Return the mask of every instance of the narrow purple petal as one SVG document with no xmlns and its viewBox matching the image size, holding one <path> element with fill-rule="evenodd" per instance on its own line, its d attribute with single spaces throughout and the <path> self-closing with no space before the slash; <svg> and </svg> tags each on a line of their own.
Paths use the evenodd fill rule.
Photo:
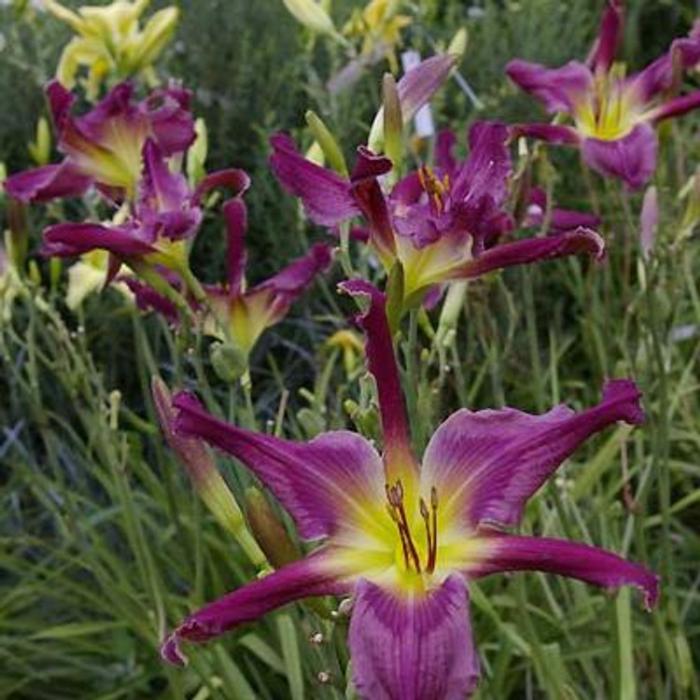
<svg viewBox="0 0 700 700">
<path fill-rule="evenodd" d="M 155 252 L 154 248 L 147 242 L 139 238 L 135 229 L 127 227 L 107 227 L 99 224 L 83 223 L 62 223 L 48 227 L 43 234 L 42 255 L 64 257 L 76 256 L 97 249 L 107 250 L 121 257 L 140 256 Z"/>
<path fill-rule="evenodd" d="M 386 199 L 379 184 L 377 178 L 389 172 L 392 167 L 391 161 L 384 156 L 376 155 L 366 147 L 360 146 L 358 150 L 358 157 L 351 175 L 352 191 L 358 207 L 368 221 L 371 234 L 371 240 L 381 258 L 389 265 L 395 253 L 395 243 L 391 220 Z"/>
<path fill-rule="evenodd" d="M 585 228 L 579 228 L 575 230 L 542 237 L 536 237 L 498 245 L 488 249 L 477 257 L 457 268 L 451 273 L 452 278 L 474 278 L 495 270 L 523 264 L 527 264 L 586 252 L 597 260 L 604 258 L 605 244 L 601 236 L 593 230 Z"/>
<path fill-rule="evenodd" d="M 60 134 L 65 121 L 69 114 L 70 110 L 76 99 L 73 93 L 68 90 L 56 80 L 52 80 L 48 84 L 45 89 L 46 96 L 56 132 Z"/>
<path fill-rule="evenodd" d="M 631 585 L 643 590 L 645 607 L 650 610 L 656 604 L 658 597 L 659 577 L 644 567 L 626 560 L 608 551 L 584 544 L 549 538 L 507 535 L 490 533 L 488 537 L 488 554 L 472 571 L 466 572 L 468 576 L 478 576 L 511 571 L 540 571 L 566 576 L 598 586 L 613 589 L 625 585 Z"/>
<path fill-rule="evenodd" d="M 422 480 L 438 489 L 440 501 L 447 508 L 462 510 L 469 526 L 476 527 L 479 523 L 491 521 L 507 526 L 519 523 L 525 503 L 551 475 L 587 438 L 619 420 L 638 425 L 645 418 L 640 405 L 640 393 L 634 383 L 628 380 L 613 380 L 604 387 L 602 400 L 598 405 L 577 414 L 563 404 L 542 415 L 532 415 L 509 408 L 473 412 L 463 409 L 450 416 L 435 432 L 424 454 Z"/>
<path fill-rule="evenodd" d="M 43 166 L 18 173 L 7 178 L 4 183 L 5 191 L 12 197 L 25 203 L 34 202 L 46 202 L 57 198 L 82 196 L 88 189 L 92 183 L 91 178 L 83 175 L 65 160 L 62 164 Z"/>
<path fill-rule="evenodd" d="M 499 210 L 507 198 L 508 180 L 512 172 L 511 158 L 507 147 L 508 129 L 504 124 L 482 121 L 474 124 L 469 131 L 470 153 L 464 164 L 455 177 L 451 192 L 452 201 L 459 201 L 461 210 L 479 213 L 479 218 L 489 218 Z M 469 227 L 474 234 L 479 227 L 473 225 Z"/>
<path fill-rule="evenodd" d="M 247 229 L 247 207 L 241 198 L 236 197 L 227 201 L 223 206 L 223 212 L 227 228 L 227 273 L 228 289 L 230 294 L 238 294 L 241 290 L 245 275 L 247 256 L 245 245 L 245 237 Z"/>
<path fill-rule="evenodd" d="M 269 139 L 274 152 L 270 159 L 270 164 L 278 180 L 287 191 L 300 198 L 308 215 L 315 223 L 325 226 L 334 226 L 360 213 L 351 191 L 350 182 L 329 169 L 317 165 L 304 158 L 296 148 L 292 139 L 284 134 L 276 134 Z"/>
<path fill-rule="evenodd" d="M 448 128 L 440 131 L 437 135 L 435 147 L 435 163 L 441 175 L 447 174 L 453 179 L 457 165 L 457 161 L 453 153 L 457 138 L 454 132 Z"/>
<path fill-rule="evenodd" d="M 139 106 L 149 121 L 151 134 L 164 154 L 168 156 L 184 152 L 196 139 L 193 116 L 190 111 L 190 92 L 180 87 L 171 86 L 153 91 Z"/>
<path fill-rule="evenodd" d="M 178 309 L 174 303 L 148 285 L 144 283 L 132 276 L 119 277 L 119 281 L 124 282 L 133 294 L 138 308 L 142 311 L 155 311 L 164 317 L 172 326 L 179 322 L 180 318 Z M 182 438 L 181 443 L 187 441 L 187 438 Z M 190 440 L 194 444 L 196 441 Z"/>
<path fill-rule="evenodd" d="M 527 124 L 522 123 L 510 126 L 511 138 L 529 137 L 544 141 L 556 145 L 566 145 L 577 146 L 580 144 L 581 138 L 576 130 L 572 126 L 537 123 Z"/>
<path fill-rule="evenodd" d="M 184 665 L 187 660 L 180 650 L 181 641 L 201 643 L 221 635 L 239 625 L 254 621 L 270 611 L 282 606 L 305 598 L 337 593 L 345 589 L 338 582 L 331 568 L 324 558 L 322 552 L 291 563 L 268 575 L 253 581 L 227 594 L 190 615 L 166 638 L 161 647 L 161 657 L 173 665 Z"/>
<path fill-rule="evenodd" d="M 668 52 L 659 57 L 637 74 L 630 77 L 629 81 L 634 87 L 642 103 L 649 102 L 660 93 L 667 91 L 676 86 L 680 83 L 682 71 L 693 67 L 700 62 L 700 33 L 695 28 L 689 36 L 674 40 Z"/>
<path fill-rule="evenodd" d="M 215 418 L 206 412 L 198 401 L 191 395 L 180 393 L 174 398 L 174 404 L 180 411 L 175 428 L 185 435 L 201 438 L 243 462 L 274 494 L 295 520 L 302 537 L 312 539 L 332 534 L 349 510 L 356 511 L 369 499 L 383 499 L 384 480 L 381 460 L 372 446 L 358 434 L 343 431 L 327 432 L 309 442 L 295 442 L 249 431 Z"/>
<path fill-rule="evenodd" d="M 406 469 L 413 470 L 417 467 L 411 453 L 409 428 L 404 403 L 404 399 L 390 331 L 385 310 L 386 296 L 365 280 L 348 280 L 339 285 L 340 290 L 351 295 L 364 297 L 370 302 L 366 312 L 358 316 L 357 320 L 366 334 L 366 353 L 369 369 L 376 381 L 384 442 L 385 460 L 388 478 L 393 477 L 393 469 L 401 472 Z"/>
<path fill-rule="evenodd" d="M 594 72 L 607 72 L 610 68 L 615 59 L 616 53 L 622 37 L 623 27 L 623 5 L 622 0 L 608 0 L 606 8 L 602 18 L 597 38 L 587 62 Z"/>
<path fill-rule="evenodd" d="M 620 139 L 607 141 L 591 138 L 585 138 L 582 143 L 582 152 L 583 158 L 587 165 L 602 175 L 619 178 L 631 189 L 637 189 L 643 186 L 651 177 L 656 166 L 658 142 L 654 129 L 647 123 L 637 124 L 630 133 Z"/>
<path fill-rule="evenodd" d="M 153 240 L 161 236 L 176 240 L 190 236 L 197 230 L 202 218 L 202 211 L 197 207 L 192 205 L 192 195 L 185 177 L 180 173 L 171 170 L 163 152 L 153 139 L 148 139 L 144 145 L 143 154 L 144 163 L 142 176 L 139 182 L 139 199 L 137 205 L 137 215 L 146 232 L 145 237 Z"/>
<path fill-rule="evenodd" d="M 649 114 L 649 118 L 655 123 L 670 118 L 684 115 L 688 112 L 700 107 L 700 90 L 672 99 L 664 103 Z"/>
<path fill-rule="evenodd" d="M 244 170 L 232 168 L 217 171 L 207 174 L 201 181 L 196 188 L 192 199 L 194 203 L 200 204 L 203 197 L 211 191 L 222 187 L 230 190 L 233 196 L 239 196 L 245 193 L 250 187 L 250 178 Z"/>
<path fill-rule="evenodd" d="M 283 295 L 289 303 L 293 302 L 313 281 L 318 274 L 328 269 L 332 261 L 332 252 L 330 247 L 322 243 L 314 244 L 307 254 L 292 262 L 275 275 L 255 286 L 251 292 L 263 289 L 272 291 L 276 294 Z"/>
<path fill-rule="evenodd" d="M 592 90 L 593 78 L 591 71 L 586 65 L 577 61 L 571 61 L 562 67 L 551 69 L 539 64 L 529 62 L 519 59 L 507 63 L 506 70 L 507 75 L 515 84 L 541 101 L 550 113 L 560 112 L 571 113 L 576 103 Z"/>
<path fill-rule="evenodd" d="M 550 222 L 550 230 L 554 233 L 561 233 L 582 227 L 594 229 L 601 224 L 600 217 L 590 213 L 557 208 L 552 208 Z M 525 222 L 526 226 L 538 227 L 542 225 L 547 205 L 547 197 L 545 191 L 538 187 L 533 187 L 530 191 L 529 204 Z"/>
<path fill-rule="evenodd" d="M 402 597 L 366 581 L 360 581 L 357 585 L 349 632 L 349 642 L 352 658 L 354 683 L 361 697 L 375 700 L 461 700 L 474 692 L 479 676 L 479 660 L 472 638 L 465 583 L 461 576 L 452 575 L 443 584 L 423 597 Z"/>
<path fill-rule="evenodd" d="M 448 77 L 456 62 L 456 57 L 449 54 L 440 54 L 425 60 L 404 74 L 397 84 L 397 91 L 401 106 L 402 119 L 405 123 L 409 122 L 423 105 L 427 104 L 435 93 Z"/>
</svg>

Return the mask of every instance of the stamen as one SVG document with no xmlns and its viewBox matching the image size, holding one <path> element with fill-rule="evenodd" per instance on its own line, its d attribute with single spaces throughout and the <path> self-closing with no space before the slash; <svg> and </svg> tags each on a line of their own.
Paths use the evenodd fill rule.
<svg viewBox="0 0 700 700">
<path fill-rule="evenodd" d="M 389 504 L 389 510 L 391 518 L 396 523 L 400 534 L 406 568 L 410 569 L 412 563 L 417 573 L 421 572 L 420 560 L 415 546 L 412 540 L 410 531 L 403 503 L 404 491 L 400 480 L 396 480 L 398 481 L 392 486 L 385 484 L 385 490 Z"/>
<path fill-rule="evenodd" d="M 431 487 L 431 494 L 432 525 L 431 529 L 432 533 L 432 542 L 429 546 L 428 551 L 429 552 L 427 568 L 428 573 L 432 573 L 435 568 L 437 556 L 437 515 L 438 499 L 436 487 Z"/>
</svg>

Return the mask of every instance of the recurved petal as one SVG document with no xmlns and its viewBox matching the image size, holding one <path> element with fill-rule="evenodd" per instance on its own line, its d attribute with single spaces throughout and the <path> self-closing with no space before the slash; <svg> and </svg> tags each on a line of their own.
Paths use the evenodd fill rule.
<svg viewBox="0 0 700 700">
<path fill-rule="evenodd" d="M 161 647 L 161 654 L 164 660 L 175 665 L 183 665 L 188 661 L 179 648 L 181 641 L 201 643 L 221 635 L 239 625 L 254 621 L 271 610 L 304 598 L 346 592 L 346 587 L 338 582 L 332 567 L 321 552 L 289 564 L 262 578 L 253 581 L 227 594 L 190 615 L 166 638 Z"/>
<path fill-rule="evenodd" d="M 645 607 L 650 610 L 656 603 L 658 598 L 659 577 L 644 567 L 626 560 L 608 551 L 588 545 L 559 539 L 523 536 L 514 536 L 491 532 L 486 535 L 485 557 L 470 570 L 466 572 L 467 576 L 475 577 L 496 573 L 516 571 L 538 571 L 552 573 L 576 579 L 598 586 L 611 589 L 626 585 L 632 585 L 643 591 Z"/>
<path fill-rule="evenodd" d="M 351 176 L 352 192 L 358 207 L 368 221 L 371 234 L 370 239 L 383 262 L 388 266 L 395 256 L 395 243 L 391 219 L 386 199 L 377 179 L 391 170 L 392 166 L 390 159 L 380 155 L 376 155 L 366 147 L 359 147 L 358 152 L 358 157 Z"/>
<path fill-rule="evenodd" d="M 208 174 L 203 178 L 196 188 L 193 197 L 193 202 L 199 204 L 204 196 L 213 190 L 223 187 L 229 189 L 234 196 L 239 196 L 244 194 L 250 187 L 250 177 L 241 169 L 231 168 L 215 171 Z"/>
<path fill-rule="evenodd" d="M 245 271 L 247 256 L 245 245 L 245 237 L 247 229 L 247 209 L 241 197 L 236 197 L 227 201 L 222 208 L 227 228 L 227 266 L 228 288 L 230 294 L 238 294 L 242 288 L 242 284 L 245 278 Z"/>
<path fill-rule="evenodd" d="M 561 233 L 581 227 L 595 229 L 600 223 L 600 217 L 590 213 L 557 208 L 553 208 L 550 213 L 550 230 L 554 233 Z M 547 197 L 545 191 L 538 187 L 533 187 L 530 192 L 529 204 L 525 221 L 525 226 L 542 226 L 547 206 Z"/>
<path fill-rule="evenodd" d="M 474 692 L 479 676 L 479 663 L 471 632 L 465 583 L 461 576 L 453 575 L 425 597 L 400 597 L 365 580 L 358 582 L 352 614 L 349 635 L 355 687 L 363 698 L 374 700 L 461 700 Z"/>
<path fill-rule="evenodd" d="M 474 527 L 483 522 L 494 522 L 507 526 L 518 524 L 527 501 L 566 459 L 589 437 L 617 421 L 638 424 L 645 418 L 640 403 L 640 392 L 631 380 L 612 380 L 605 385 L 601 403 L 577 414 L 565 405 L 561 405 L 542 415 L 533 415 L 509 408 L 472 412 L 464 408 L 451 415 L 435 432 L 425 451 L 421 478 L 424 484 L 437 486 L 441 510 L 461 513 L 469 526 Z"/>
<path fill-rule="evenodd" d="M 332 261 L 332 252 L 330 247 L 322 243 L 317 243 L 311 247 L 308 253 L 292 262 L 275 275 L 256 286 L 254 290 L 266 289 L 271 290 L 275 293 L 284 295 L 287 301 L 292 302 L 307 288 L 318 274 L 328 269 Z"/>
<path fill-rule="evenodd" d="M 127 227 L 107 227 L 99 224 L 85 223 L 61 223 L 49 227 L 44 231 L 41 254 L 47 256 L 69 257 L 83 254 L 96 249 L 107 250 L 118 256 L 141 256 L 156 251 L 151 245 L 138 237 L 134 229 Z"/>
<path fill-rule="evenodd" d="M 587 165 L 602 175 L 619 178 L 631 189 L 638 189 L 648 182 L 653 173 L 656 166 L 658 142 L 654 129 L 648 123 L 640 123 L 630 133 L 620 139 L 614 140 L 603 140 L 591 138 L 584 138 L 581 145 L 583 158 Z"/>
<path fill-rule="evenodd" d="M 284 134 L 277 134 L 269 139 L 274 151 L 270 159 L 270 164 L 278 180 L 287 191 L 300 198 L 308 215 L 315 223 L 325 226 L 334 226 L 360 213 L 359 209 L 351 192 L 351 186 L 349 181 L 330 170 L 317 165 L 306 159 L 296 148 L 292 139 Z"/>
<path fill-rule="evenodd" d="M 367 336 L 366 351 L 369 370 L 376 380 L 384 443 L 386 466 L 389 480 L 407 470 L 411 473 L 415 470 L 415 461 L 411 455 L 409 428 L 404 403 L 404 399 L 390 331 L 386 315 L 386 296 L 365 280 L 356 279 L 343 282 L 338 286 L 342 291 L 351 295 L 365 297 L 369 303 L 367 311 L 356 318 Z"/>
<path fill-rule="evenodd" d="M 44 202 L 63 197 L 78 197 L 85 193 L 92 183 L 92 179 L 82 174 L 68 162 L 64 161 L 63 163 L 43 166 L 18 173 L 7 178 L 4 183 L 5 191 L 12 197 L 25 203 L 34 202 Z"/>
<path fill-rule="evenodd" d="M 562 67 L 551 69 L 539 64 L 533 63 L 519 59 L 515 59 L 506 65 L 506 72 L 508 76 L 515 84 L 541 101 L 549 112 L 562 112 L 571 113 L 576 102 L 592 89 L 593 77 L 590 69 L 585 65 L 577 61 L 571 61 Z"/>
<path fill-rule="evenodd" d="M 308 442 L 298 442 L 281 439 L 243 429 L 211 416 L 191 394 L 181 393 L 175 397 L 174 404 L 180 411 L 175 428 L 185 435 L 201 438 L 243 462 L 274 494 L 295 520 L 302 537 L 310 539 L 326 536 L 334 532 L 350 513 L 362 512 L 368 501 L 375 503 L 383 499 L 384 482 L 382 465 L 379 456 L 369 442 L 357 434 L 346 431 L 328 432 Z"/>
<path fill-rule="evenodd" d="M 590 229 L 580 227 L 575 230 L 542 237 L 535 237 L 497 245 L 488 249 L 475 258 L 452 270 L 451 275 L 453 279 L 464 279 L 477 277 L 492 271 L 519 265 L 554 259 L 575 254 L 586 253 L 598 260 L 603 258 L 605 251 L 605 242 L 599 234 Z"/>
</svg>

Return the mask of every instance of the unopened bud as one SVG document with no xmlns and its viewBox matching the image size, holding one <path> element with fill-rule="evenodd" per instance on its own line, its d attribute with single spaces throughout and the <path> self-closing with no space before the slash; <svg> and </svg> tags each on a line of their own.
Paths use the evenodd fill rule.
<svg viewBox="0 0 700 700">
<path fill-rule="evenodd" d="M 276 569 L 297 560 L 301 557 L 301 553 L 296 544 L 292 541 L 284 527 L 274 512 L 263 493 L 254 486 L 246 490 L 245 501 L 246 513 L 250 529 L 268 560 Z"/>
<path fill-rule="evenodd" d="M 197 439 L 183 436 L 176 432 L 174 426 L 176 415 L 168 388 L 160 377 L 154 376 L 152 380 L 152 394 L 159 422 L 166 441 L 185 467 L 194 486 L 204 503 L 220 524 L 234 536 L 253 564 L 259 567 L 265 564 L 265 555 L 246 528 L 242 513 L 234 497 L 217 468 L 211 455 L 202 441 Z"/>
<path fill-rule="evenodd" d="M 330 167 L 344 177 L 348 177 L 349 173 L 345 159 L 336 139 L 328 128 L 318 115 L 310 109 L 305 114 L 306 121 L 316 141 L 319 145 Z"/>
<path fill-rule="evenodd" d="M 210 358 L 215 372 L 221 380 L 228 383 L 232 383 L 236 381 L 244 375 L 248 368 L 248 354 L 235 345 L 231 343 L 214 342 L 210 348 Z"/>
<path fill-rule="evenodd" d="M 403 156 L 403 121 L 400 101 L 395 80 L 391 73 L 386 73 L 383 78 L 382 88 L 383 100 L 383 121 L 385 153 L 391 160 L 393 165 L 392 176 L 395 182 L 399 175 Z"/>
<path fill-rule="evenodd" d="M 289 12 L 303 25 L 313 32 L 323 34 L 334 34 L 336 31 L 332 20 L 328 14 L 316 0 L 283 0 L 284 4 Z"/>
</svg>

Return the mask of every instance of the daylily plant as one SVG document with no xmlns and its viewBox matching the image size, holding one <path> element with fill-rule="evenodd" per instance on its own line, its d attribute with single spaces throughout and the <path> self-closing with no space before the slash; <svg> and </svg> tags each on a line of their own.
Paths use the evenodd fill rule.
<svg viewBox="0 0 700 700">
<path fill-rule="evenodd" d="M 61 163 L 42 166 L 12 175 L 4 183 L 7 194 L 23 202 L 46 202 L 57 198 L 82 196 L 93 184 L 108 200 L 116 202 L 135 197 L 143 165 L 142 154 L 146 142 L 150 139 L 165 157 L 183 153 L 195 139 L 194 124 L 189 110 L 190 92 L 175 86 L 153 91 L 147 98 L 139 102 L 134 102 L 133 87 L 130 83 L 119 84 L 89 112 L 79 117 L 71 116 L 70 111 L 76 97 L 56 81 L 52 81 L 45 89 L 57 135 L 58 148 L 66 156 Z"/>
<path fill-rule="evenodd" d="M 174 429 L 180 434 L 205 440 L 242 461 L 278 499 L 294 519 L 302 539 L 324 541 L 314 552 L 234 591 L 188 616 L 162 644 L 162 657 L 175 664 L 184 664 L 181 642 L 205 642 L 287 603 L 311 596 L 351 595 L 352 603 L 349 636 L 354 682 L 361 697 L 374 699 L 433 700 L 464 697 L 475 689 L 479 675 L 478 655 L 471 636 L 468 613 L 468 581 L 497 572 L 533 570 L 563 575 L 606 588 L 633 585 L 643 589 L 646 607 L 655 605 L 659 580 L 653 573 L 612 553 L 587 545 L 552 538 L 507 534 L 505 528 L 519 525 L 526 502 L 586 438 L 619 420 L 636 425 L 644 419 L 639 392 L 631 380 L 609 381 L 597 406 L 578 413 L 562 405 L 543 415 L 532 415 L 508 408 L 473 412 L 462 408 L 446 420 L 433 435 L 419 464 L 413 454 L 383 294 L 363 280 L 344 282 L 342 289 L 370 304 L 359 320 L 366 334 L 369 369 L 376 379 L 383 434 L 383 454 L 362 436 L 346 431 L 327 432 L 308 442 L 289 441 L 243 429 L 210 416 L 192 394 L 180 393 L 173 402 L 179 412 Z"/>
<path fill-rule="evenodd" d="M 119 0 L 103 6 L 83 6 L 74 11 L 53 0 L 44 0 L 43 4 L 52 14 L 69 25 L 78 34 L 63 49 L 55 77 L 67 90 L 74 87 L 77 75 L 81 67 L 87 68 L 86 88 L 89 99 L 96 98 L 105 79 L 122 80 L 141 73 L 152 86 L 156 81 L 152 66 L 172 36 L 180 12 L 173 6 L 160 9 L 151 16 L 141 30 L 139 19 L 149 4 L 149 0 L 138 0 L 132 1 Z"/>
<path fill-rule="evenodd" d="M 570 115 L 574 125 L 554 124 L 521 124 L 514 127 L 514 134 L 527 135 L 553 143 L 580 147 L 584 162 L 603 175 L 621 179 L 632 189 L 642 187 L 655 171 L 658 143 L 655 126 L 663 120 L 681 115 L 700 106 L 700 91 L 678 96 L 681 72 L 698 64 L 700 60 L 700 28 L 696 27 L 689 37 L 675 40 L 667 52 L 638 73 L 626 76 L 624 65 L 614 61 L 623 28 L 623 4 L 621 0 L 609 0 L 600 27 L 598 38 L 586 63 L 574 60 L 559 68 L 550 69 L 538 64 L 518 59 L 509 62 L 506 71 L 512 81 L 541 101 L 549 112 Z"/>
<path fill-rule="evenodd" d="M 227 224 L 228 236 L 227 281 L 224 285 L 209 285 L 205 287 L 209 306 L 216 322 L 210 326 L 210 332 L 222 341 L 231 343 L 247 357 L 264 330 L 277 323 L 287 314 L 291 305 L 311 283 L 317 275 L 329 267 L 332 259 L 330 248 L 323 244 L 314 244 L 306 255 L 294 261 L 273 276 L 250 288 L 246 288 L 245 271 L 246 263 L 245 236 L 247 228 L 247 210 L 241 197 L 234 197 L 224 204 L 223 211 Z"/>
<path fill-rule="evenodd" d="M 511 166 L 507 143 L 509 133 L 506 125 L 480 121 L 469 132 L 470 154 L 464 163 L 456 165 L 447 144 L 439 149 L 436 167 L 423 166 L 403 178 L 386 194 L 380 179 L 392 170 L 392 162 L 361 145 L 353 172 L 346 177 L 308 161 L 297 151 L 289 136 L 279 134 L 271 138 L 274 152 L 270 162 L 282 186 L 301 199 L 309 217 L 317 224 L 333 227 L 362 214 L 369 225 L 369 244 L 389 274 L 398 262 L 402 268 L 404 308 L 422 300 L 432 288 L 454 280 L 476 277 L 496 269 L 583 252 L 602 258 L 605 244 L 595 231 L 581 227 L 556 235 L 499 243 L 500 234 L 508 227 L 509 216 L 505 210 Z"/>
</svg>

